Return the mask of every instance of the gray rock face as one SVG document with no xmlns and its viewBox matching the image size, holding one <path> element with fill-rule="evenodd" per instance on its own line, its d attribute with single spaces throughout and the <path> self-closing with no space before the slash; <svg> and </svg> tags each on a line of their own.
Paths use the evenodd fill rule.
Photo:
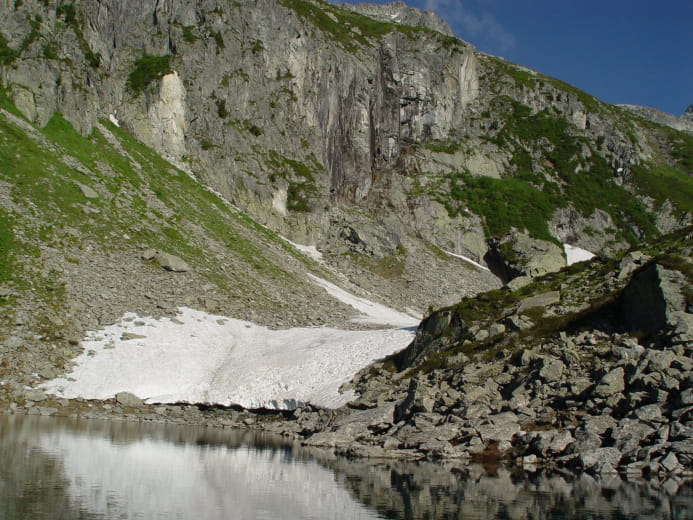
<svg viewBox="0 0 693 520">
<path fill-rule="evenodd" d="M 324 245 L 331 240 L 331 218 L 338 213 L 354 229 L 354 209 L 376 216 L 385 231 L 368 240 L 362 254 L 379 256 L 403 235 L 479 260 L 486 254 L 484 218 L 467 207 L 454 208 L 439 196 L 449 188 L 423 172 L 444 176 L 467 171 L 474 176 L 505 178 L 515 175 L 514 150 L 494 142 L 509 115 L 500 98 L 522 104 L 534 115 L 548 112 L 568 121 L 571 131 L 593 144 L 575 154 L 576 169 L 582 168 L 591 154 L 597 154 L 609 164 L 631 167 L 652 151 L 623 133 L 619 122 L 594 109 L 578 95 L 543 79 L 534 84 L 537 73 L 476 52 L 472 45 L 452 37 L 449 27 L 432 13 L 412 9 L 400 2 L 385 5 L 363 4 L 341 8 L 329 3 L 301 3 L 273 0 L 227 5 L 179 0 L 154 3 L 115 0 L 75 3 L 78 22 L 70 23 L 39 0 L 9 3 L 0 30 L 13 43 L 36 37 L 17 60 L 2 67 L 2 80 L 15 104 L 30 120 L 43 126 L 57 110 L 85 136 L 100 125 L 99 120 L 112 119 L 137 138 L 186 169 L 268 227 L 302 243 Z M 597 208 L 587 217 L 567 203 L 550 218 L 549 230 L 558 238 L 597 251 L 609 252 L 625 245 L 607 211 Z M 526 257 L 508 265 L 503 281 L 522 273 L 532 276 L 562 267 L 560 249 L 537 242 Z M 144 55 L 168 58 L 167 66 L 137 89 L 130 80 L 143 64 L 136 60 Z M 539 155 L 544 146 L 533 142 L 526 151 L 533 171 L 554 178 L 554 164 Z M 59 56 L 69 56 L 69 62 L 46 58 L 40 50 L 51 41 L 59 45 Z M 29 21 L 35 13 L 42 18 L 39 34 L 32 33 Z M 380 25 L 355 15 L 347 9 L 380 19 Z M 521 257 L 528 247 L 520 242 L 513 246 Z M 530 78 L 518 84 L 515 75 Z M 319 23 L 327 17 L 336 24 Z"/>
</svg>

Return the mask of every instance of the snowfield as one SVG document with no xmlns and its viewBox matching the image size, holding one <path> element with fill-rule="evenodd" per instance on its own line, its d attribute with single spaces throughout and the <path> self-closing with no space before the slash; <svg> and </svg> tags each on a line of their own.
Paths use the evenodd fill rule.
<svg viewBox="0 0 693 520">
<path fill-rule="evenodd" d="M 585 261 L 592 259 L 596 255 L 588 251 L 581 248 L 564 243 L 563 245 L 566 256 L 566 262 L 568 266 L 572 265 L 578 262 Z"/>
<path fill-rule="evenodd" d="M 248 408 L 292 409 L 304 402 L 331 408 L 339 407 L 355 397 L 352 392 L 340 393 L 339 387 L 350 380 L 355 373 L 372 362 L 403 349 L 413 340 L 418 319 L 355 296 L 322 279 L 310 276 L 314 281 L 340 300 L 355 307 L 364 314 L 357 320 L 399 327 L 368 331 L 352 331 L 329 328 L 300 328 L 273 330 L 248 322 L 181 307 L 176 318 L 143 318 L 131 313 L 126 315 L 117 323 L 97 332 L 90 332 L 82 343 L 85 350 L 75 361 L 77 365 L 67 377 L 54 379 L 42 385 L 45 391 L 67 398 L 107 399 L 122 391 L 130 392 L 150 403 L 172 403 L 179 402 L 239 405 Z"/>
</svg>

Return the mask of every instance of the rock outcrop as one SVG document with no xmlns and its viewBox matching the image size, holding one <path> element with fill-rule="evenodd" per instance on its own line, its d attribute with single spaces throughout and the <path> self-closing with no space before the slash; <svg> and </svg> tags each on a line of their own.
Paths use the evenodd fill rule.
<svg viewBox="0 0 693 520">
<path fill-rule="evenodd" d="M 300 433 L 308 445 L 331 447 L 342 453 L 364 457 L 484 460 L 506 458 L 526 467 L 547 466 L 570 467 L 601 476 L 611 474 L 677 476 L 693 474 L 693 387 L 693 338 L 689 335 L 693 306 L 690 293 L 693 241 L 691 229 L 643 252 L 632 252 L 630 261 L 604 263 L 599 261 L 543 277 L 518 291 L 497 291 L 431 314 L 421 325 L 415 341 L 402 353 L 359 374 L 351 384 L 361 397 L 326 417 L 318 411 L 303 410 L 296 414 L 296 423 L 269 426 L 279 431 Z M 510 323 L 515 315 L 525 315 L 531 322 L 521 330 L 492 333 L 495 323 Z M 648 259 L 624 276 L 624 267 L 636 259 Z M 488 331 L 479 340 L 478 330 Z M 561 293 L 546 290 L 558 286 Z"/>
</svg>

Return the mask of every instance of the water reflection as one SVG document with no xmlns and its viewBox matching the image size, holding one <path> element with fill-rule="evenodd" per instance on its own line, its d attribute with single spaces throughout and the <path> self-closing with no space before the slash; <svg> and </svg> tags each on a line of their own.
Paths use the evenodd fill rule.
<svg viewBox="0 0 693 520">
<path fill-rule="evenodd" d="M 156 518 L 245 519 L 308 519 L 337 518 L 370 519 L 379 517 L 356 501 L 335 480 L 332 472 L 314 461 L 292 452 L 291 448 L 275 446 L 261 437 L 226 431 L 201 428 L 90 421 L 68 421 L 36 417 L 11 417 L 1 419 L 0 460 L 3 466 L 0 475 L 0 519 L 63 518 L 152 519 Z"/>
<path fill-rule="evenodd" d="M 393 461 L 348 461 L 339 459 L 329 462 L 339 481 L 363 503 L 388 518 L 437 519 L 514 519 L 616 519 L 633 518 L 693 520 L 693 485 L 676 480 L 661 483 L 642 480 L 626 481 L 615 475 L 602 479 L 596 479 L 586 474 L 564 473 L 530 473 L 516 469 L 500 467 L 492 468 L 457 463 L 421 462 L 416 464 Z"/>
<path fill-rule="evenodd" d="M 558 474 L 529 474 L 501 468 L 487 469 L 455 463 L 413 463 L 334 458 L 322 452 L 306 451 L 299 446 L 249 432 L 193 427 L 10 416 L 0 417 L 0 518 L 11 520 L 28 518 L 105 519 L 201 518 L 206 519 L 369 519 L 373 518 L 452 519 L 510 518 L 514 519 L 585 518 L 662 518 L 693 519 L 693 493 L 691 487 L 672 480 L 664 485 L 644 481 L 626 482 L 618 478 L 598 481 L 586 475 Z"/>
</svg>

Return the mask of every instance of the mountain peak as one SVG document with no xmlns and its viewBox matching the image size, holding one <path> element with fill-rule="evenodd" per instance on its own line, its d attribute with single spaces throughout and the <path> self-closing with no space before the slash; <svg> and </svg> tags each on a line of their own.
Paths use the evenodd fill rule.
<svg viewBox="0 0 693 520">
<path fill-rule="evenodd" d="M 410 7 L 402 1 L 397 1 L 385 4 L 363 3 L 353 4 L 343 3 L 342 7 L 379 20 L 404 24 L 404 25 L 421 26 L 434 30 L 449 36 L 453 36 L 453 32 L 448 23 L 441 19 L 433 12 L 429 10 L 423 11 L 416 8 Z"/>
</svg>

